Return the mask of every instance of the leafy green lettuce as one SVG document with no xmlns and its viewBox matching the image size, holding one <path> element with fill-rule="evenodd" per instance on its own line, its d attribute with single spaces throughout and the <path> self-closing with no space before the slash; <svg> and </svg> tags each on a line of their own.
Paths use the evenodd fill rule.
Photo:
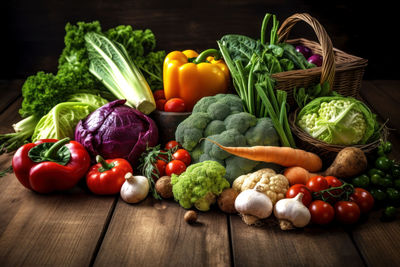
<svg viewBox="0 0 400 267">
<path fill-rule="evenodd" d="M 67 137 L 74 139 L 74 134 L 75 128 L 79 121 L 87 116 L 96 109 L 106 104 L 106 100 L 98 96 L 89 94 L 77 94 L 71 96 L 70 101 L 72 102 L 62 102 L 53 107 L 49 113 L 41 118 L 36 126 L 32 136 L 32 141 L 34 142 L 40 139 L 61 139 Z"/>
</svg>

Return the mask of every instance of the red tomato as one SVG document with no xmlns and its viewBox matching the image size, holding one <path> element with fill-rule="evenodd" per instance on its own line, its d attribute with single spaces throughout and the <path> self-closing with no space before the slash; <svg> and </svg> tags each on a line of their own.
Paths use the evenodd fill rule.
<svg viewBox="0 0 400 267">
<path fill-rule="evenodd" d="M 165 172 L 166 175 L 171 176 L 172 174 L 176 174 L 179 175 L 185 171 L 186 169 L 186 165 L 180 160 L 172 160 L 166 165 Z"/>
<path fill-rule="evenodd" d="M 327 181 L 329 186 L 332 187 L 338 187 L 342 185 L 343 184 L 340 180 L 333 176 L 326 176 L 325 178 Z"/>
<path fill-rule="evenodd" d="M 329 185 L 326 179 L 322 176 L 314 176 L 307 181 L 306 187 L 312 192 L 316 192 L 330 188 L 329 187 Z"/>
<path fill-rule="evenodd" d="M 157 100 L 161 99 L 165 99 L 165 95 L 164 90 L 155 90 L 153 93 L 154 99 Z"/>
<path fill-rule="evenodd" d="M 167 163 L 164 161 L 159 159 L 154 163 L 154 167 L 158 170 L 155 170 L 152 172 L 155 173 L 158 171 L 158 177 L 164 176 L 165 174 L 165 170 Z M 154 179 L 157 176 L 153 176 Z"/>
<path fill-rule="evenodd" d="M 166 101 L 165 99 L 160 99 L 156 100 L 156 109 L 162 111 L 164 111 L 164 108 Z"/>
<path fill-rule="evenodd" d="M 165 103 L 164 110 L 167 112 L 183 112 L 187 109 L 186 108 L 185 104 L 183 100 L 179 98 L 171 98 Z"/>
<path fill-rule="evenodd" d="M 173 157 L 173 159 L 180 160 L 187 166 L 191 163 L 191 157 L 189 153 L 189 152 L 184 149 L 179 149 L 172 155 Z"/>
<path fill-rule="evenodd" d="M 180 149 L 181 145 L 177 142 L 178 141 L 173 140 L 169 141 L 165 146 L 165 149 L 168 150 L 175 148 L 177 145 Z"/>
<path fill-rule="evenodd" d="M 299 192 L 303 193 L 303 196 L 302 201 L 305 206 L 309 206 L 312 200 L 312 195 L 310 191 L 305 185 L 301 184 L 296 184 L 292 186 L 291 186 L 286 193 L 286 198 L 294 198 Z"/>
<path fill-rule="evenodd" d="M 327 224 L 331 222 L 334 218 L 335 216 L 335 212 L 333 207 L 328 203 L 321 200 L 314 200 L 309 206 L 309 210 L 311 214 L 311 220 L 313 223 L 320 224 Z"/>
<path fill-rule="evenodd" d="M 338 201 L 335 205 L 335 216 L 337 221 L 344 224 L 353 224 L 357 222 L 360 216 L 360 209 L 358 205 L 354 202 L 348 201 Z"/>
<path fill-rule="evenodd" d="M 361 213 L 367 213 L 373 208 L 374 204 L 374 199 L 372 195 L 366 190 L 361 188 L 354 188 L 354 192 L 350 197 L 350 201 L 354 202 L 359 206 Z"/>
</svg>

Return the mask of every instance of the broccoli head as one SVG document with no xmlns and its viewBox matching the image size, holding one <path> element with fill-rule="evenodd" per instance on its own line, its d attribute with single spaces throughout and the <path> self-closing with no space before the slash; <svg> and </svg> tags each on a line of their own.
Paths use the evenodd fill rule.
<svg viewBox="0 0 400 267">
<path fill-rule="evenodd" d="M 184 208 L 189 209 L 194 205 L 199 211 L 208 211 L 211 205 L 216 202 L 216 197 L 221 194 L 224 189 L 230 187 L 229 182 L 224 177 L 226 172 L 224 167 L 216 161 L 205 161 L 203 162 L 194 164 L 189 166 L 186 171 L 179 175 L 173 174 L 171 178 L 172 190 L 175 200 Z"/>
<path fill-rule="evenodd" d="M 193 162 L 201 162 L 211 160 L 221 163 L 226 169 L 225 177 L 231 182 L 239 176 L 259 168 L 258 162 L 245 159 L 234 156 L 224 151 L 210 142 L 200 140 L 205 137 L 215 141 L 222 145 L 235 147 L 242 146 L 271 145 L 279 145 L 279 138 L 269 118 L 258 118 L 244 111 L 242 100 L 237 95 L 229 94 L 218 94 L 218 95 L 206 97 L 197 102 L 193 109 L 192 115 L 179 124 L 175 133 L 176 140 L 191 154 Z"/>
</svg>

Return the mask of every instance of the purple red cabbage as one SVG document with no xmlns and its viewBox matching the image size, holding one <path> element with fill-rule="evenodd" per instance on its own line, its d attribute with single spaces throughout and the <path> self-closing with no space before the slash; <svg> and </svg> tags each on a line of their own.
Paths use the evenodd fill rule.
<svg viewBox="0 0 400 267">
<path fill-rule="evenodd" d="M 154 121 L 146 115 L 135 109 L 124 105 L 127 100 L 115 100 L 97 109 L 86 118 L 78 123 L 75 132 L 75 140 L 83 145 L 87 149 L 93 160 L 98 154 L 106 159 L 117 158 L 123 158 L 129 161 L 133 166 L 137 165 L 137 161 L 142 153 L 146 150 L 147 146 L 150 147 L 157 145 L 158 141 L 158 130 Z"/>
</svg>

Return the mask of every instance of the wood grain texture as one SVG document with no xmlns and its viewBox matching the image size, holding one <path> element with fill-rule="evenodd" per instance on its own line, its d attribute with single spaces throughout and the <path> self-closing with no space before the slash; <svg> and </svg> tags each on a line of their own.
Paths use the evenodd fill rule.
<svg viewBox="0 0 400 267">
<path fill-rule="evenodd" d="M 66 192 L 46 195 L 37 194 L 23 187 L 12 173 L 0 178 L 0 228 L 0 266 L 88 266 L 103 231 L 107 218 L 112 210 L 115 197 L 100 197 L 90 194 L 82 187 L 76 187 Z M 11 131 L 11 124 L 19 119 L 18 110 L 22 101 L 18 100 L 0 115 L 0 132 Z M 0 155 L 0 171 L 7 167 L 11 164 L 12 154 Z"/>
<path fill-rule="evenodd" d="M 388 124 L 390 127 L 396 129 L 397 134 L 400 134 L 400 81 L 387 81 L 389 80 L 382 81 L 378 81 L 374 80 L 372 81 L 363 81 L 362 86 L 360 90 L 360 94 L 362 97 L 374 110 L 383 120 L 389 119 Z"/>
<path fill-rule="evenodd" d="M 109 227 L 95 262 L 94 266 L 124 266 L 131 262 L 136 266 L 230 266 L 230 251 L 226 216 L 220 212 L 215 210 L 204 213 L 198 212 L 198 224 L 190 225 L 183 221 L 183 216 L 186 211 L 173 201 L 164 201 L 160 202 L 148 197 L 144 202 L 137 204 L 128 204 L 119 199 Z"/>
<path fill-rule="evenodd" d="M 349 236 L 339 227 L 308 227 L 304 229 L 289 231 L 282 231 L 279 227 L 276 222 L 270 222 L 266 225 L 262 227 L 247 226 L 239 216 L 230 216 L 233 253 L 234 257 L 233 261 L 236 266 L 338 266 L 343 266 L 351 262 L 352 266 L 363 266 L 362 260 L 359 255 Z"/>
</svg>

